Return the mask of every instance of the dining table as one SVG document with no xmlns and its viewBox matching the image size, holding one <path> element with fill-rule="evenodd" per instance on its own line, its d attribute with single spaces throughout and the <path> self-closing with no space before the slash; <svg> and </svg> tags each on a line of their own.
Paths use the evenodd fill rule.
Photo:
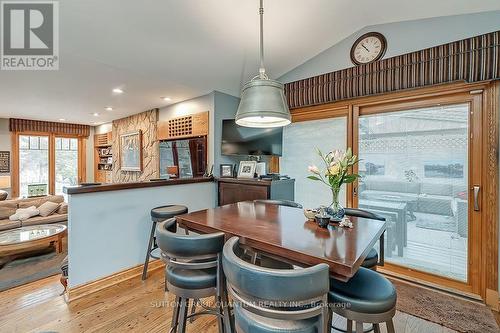
<svg viewBox="0 0 500 333">
<path fill-rule="evenodd" d="M 342 281 L 347 281 L 355 274 L 370 251 L 379 239 L 381 248 L 379 254 L 383 264 L 385 222 L 371 219 L 350 217 L 353 227 L 342 227 L 335 223 L 330 223 L 327 228 L 322 228 L 314 221 L 308 220 L 304 215 L 303 210 L 297 208 L 250 201 L 244 201 L 236 203 L 198 211 L 182 215 L 176 217 L 179 227 L 198 233 L 209 233 L 220 232 L 224 233 L 227 239 L 237 236 L 241 245 L 259 253 L 283 260 L 297 266 L 306 267 L 324 263 L 329 266 L 331 276 Z"/>
</svg>

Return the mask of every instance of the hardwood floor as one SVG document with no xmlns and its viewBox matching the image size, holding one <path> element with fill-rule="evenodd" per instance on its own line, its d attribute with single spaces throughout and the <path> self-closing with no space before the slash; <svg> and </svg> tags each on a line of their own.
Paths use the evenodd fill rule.
<svg viewBox="0 0 500 333">
<path fill-rule="evenodd" d="M 160 269 L 151 274 L 144 283 L 138 278 L 120 283 L 109 288 L 67 304 L 59 294 L 62 290 L 58 276 L 51 277 L 29 284 L 5 291 L 0 293 L 0 332 L 121 332 L 125 331 L 136 332 L 168 332 L 172 309 L 166 301 L 174 301 L 172 296 L 166 298 L 163 291 L 163 273 Z M 449 333 L 453 331 L 433 323 L 402 313 L 398 312 L 395 318 L 395 326 L 396 332 L 407 333 Z M 187 326 L 187 332 L 217 332 L 216 319 L 211 316 L 202 316 Z"/>
</svg>

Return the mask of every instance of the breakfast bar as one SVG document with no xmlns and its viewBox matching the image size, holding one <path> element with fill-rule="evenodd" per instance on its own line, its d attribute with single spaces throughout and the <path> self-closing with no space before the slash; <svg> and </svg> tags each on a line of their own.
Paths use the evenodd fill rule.
<svg viewBox="0 0 500 333">
<path fill-rule="evenodd" d="M 155 207 L 170 204 L 181 204 L 188 207 L 189 211 L 194 211 L 214 207 L 216 202 L 216 187 L 212 178 L 200 178 L 161 180 L 127 183 L 120 183 L 71 187 L 65 188 L 70 208 L 68 218 L 68 238 L 69 288 L 73 288 L 114 274 L 138 266 L 144 262 L 151 225 L 150 210 Z"/>
</svg>

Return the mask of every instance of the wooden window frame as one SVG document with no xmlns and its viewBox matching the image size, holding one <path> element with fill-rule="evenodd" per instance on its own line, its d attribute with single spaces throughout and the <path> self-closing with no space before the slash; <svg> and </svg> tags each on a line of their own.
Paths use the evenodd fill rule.
<svg viewBox="0 0 500 333">
<path fill-rule="evenodd" d="M 480 258 L 479 271 L 475 272 L 474 282 L 475 288 L 469 286 L 465 287 L 461 282 L 387 263 L 380 271 L 390 274 L 406 278 L 413 281 L 453 291 L 468 296 L 481 299 L 492 308 L 498 310 L 499 306 L 498 279 L 498 230 L 499 226 L 498 215 L 498 170 L 498 134 L 499 129 L 498 119 L 500 103 L 500 82 L 495 81 L 469 84 L 461 82 L 408 90 L 341 101 L 291 110 L 293 122 L 316 120 L 343 116 L 347 116 L 347 146 L 353 148 L 356 154 L 358 146 L 358 123 L 360 115 L 397 111 L 401 110 L 401 105 L 413 105 L 413 109 L 428 106 L 430 101 L 445 103 L 464 102 L 464 97 L 474 107 L 473 112 L 481 112 L 482 118 L 480 126 L 475 126 L 470 130 L 475 130 L 473 135 L 481 137 L 482 145 L 480 153 L 481 165 L 480 170 L 475 170 L 482 181 L 480 200 L 481 204 L 481 213 L 479 226 L 472 226 L 479 228 L 477 239 L 473 240 L 482 244 L 478 250 Z M 354 208 L 357 204 L 357 184 L 347 184 L 347 205 Z"/>
<path fill-rule="evenodd" d="M 55 141 L 56 137 L 61 138 L 74 138 L 78 140 L 78 183 L 86 182 L 86 138 L 81 136 L 33 131 L 24 131 L 20 132 L 11 132 L 12 165 L 11 180 L 11 196 L 16 199 L 20 195 L 19 154 L 19 136 L 46 136 L 49 140 L 49 175 L 48 194 L 52 195 L 55 194 Z"/>
</svg>

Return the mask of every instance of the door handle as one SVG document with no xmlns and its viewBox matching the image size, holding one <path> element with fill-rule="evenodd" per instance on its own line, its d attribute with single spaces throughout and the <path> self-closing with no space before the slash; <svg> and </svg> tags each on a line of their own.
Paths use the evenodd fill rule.
<svg viewBox="0 0 500 333">
<path fill-rule="evenodd" d="M 479 211 L 479 196 L 480 186 L 476 185 L 474 186 L 473 187 L 473 191 L 474 207 L 474 211 Z"/>
</svg>

